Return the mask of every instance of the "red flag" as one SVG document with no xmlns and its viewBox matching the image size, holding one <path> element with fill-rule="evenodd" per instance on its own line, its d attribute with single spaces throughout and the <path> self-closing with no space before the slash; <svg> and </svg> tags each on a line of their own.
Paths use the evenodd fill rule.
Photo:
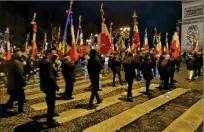
<svg viewBox="0 0 204 132">
<path fill-rule="evenodd" d="M 108 54 L 111 48 L 111 42 L 109 32 L 108 32 L 106 24 L 102 23 L 102 31 L 99 35 L 99 52 L 100 50 L 101 54 L 106 55 Z"/>
<path fill-rule="evenodd" d="M 37 24 L 38 23 L 34 22 L 36 16 L 36 12 L 33 17 L 34 17 L 32 22 L 31 23 L 33 27 L 33 38 L 31 43 L 32 45 L 32 54 L 33 58 L 35 58 L 38 52 L 37 50 L 36 37 L 37 28 Z"/>
<path fill-rule="evenodd" d="M 32 41 L 32 56 L 35 58 L 38 53 L 37 46 L 36 42 L 34 41 Z"/>
<path fill-rule="evenodd" d="M 138 28 L 137 23 L 136 17 L 137 18 L 136 12 L 134 12 L 132 18 L 133 16 L 133 22 L 134 24 L 133 29 L 132 44 L 132 49 L 134 53 L 136 50 L 136 48 L 137 50 L 140 45 L 140 37 Z"/>
<path fill-rule="evenodd" d="M 70 56 L 71 61 L 77 61 L 78 59 L 77 49 L 76 45 L 74 31 L 74 27 L 72 23 L 71 26 L 71 32 L 72 40 L 72 44 L 71 49 L 69 54 Z"/>
<path fill-rule="evenodd" d="M 134 25 L 133 31 L 133 35 L 132 40 L 133 38 L 133 44 L 132 49 L 134 53 L 139 46 L 140 44 L 140 37 L 137 25 Z"/>
<path fill-rule="evenodd" d="M 6 61 L 7 61 L 11 60 L 11 56 L 10 43 L 11 42 L 7 41 L 7 52 Z"/>
<path fill-rule="evenodd" d="M 112 44 L 111 46 L 111 40 L 110 35 L 108 31 L 107 27 L 105 23 L 104 12 L 103 8 L 103 4 L 102 2 L 100 11 L 101 13 L 102 20 L 101 29 L 102 27 L 101 32 L 98 37 L 98 49 L 101 54 L 106 55 L 110 52 Z"/>
</svg>

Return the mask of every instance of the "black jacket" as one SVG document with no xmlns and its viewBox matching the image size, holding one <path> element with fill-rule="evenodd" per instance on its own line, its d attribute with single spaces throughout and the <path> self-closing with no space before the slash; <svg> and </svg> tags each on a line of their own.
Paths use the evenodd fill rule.
<svg viewBox="0 0 204 132">
<path fill-rule="evenodd" d="M 168 61 L 167 65 L 168 71 L 168 75 L 170 75 L 174 74 L 175 70 L 176 61 L 172 56 Z"/>
<path fill-rule="evenodd" d="M 135 77 L 135 66 L 133 61 L 129 64 L 123 63 L 123 67 L 125 72 L 125 78 L 126 80 L 131 79 Z"/>
<path fill-rule="evenodd" d="M 62 73 L 65 79 L 73 81 L 75 81 L 75 65 L 71 63 L 67 60 L 64 60 L 61 67 L 62 69 Z"/>
<path fill-rule="evenodd" d="M 141 65 L 142 73 L 144 77 L 145 80 L 152 80 L 153 79 L 153 75 L 151 70 L 152 68 L 152 61 L 150 60 L 144 60 Z"/>
<path fill-rule="evenodd" d="M 188 58 L 186 60 L 187 70 L 194 70 L 195 66 L 195 60 L 192 56 L 188 56 Z"/>
<path fill-rule="evenodd" d="M 113 57 L 112 62 L 111 61 L 112 65 L 111 68 L 113 72 L 119 72 L 121 69 L 121 64 L 122 64 L 121 60 L 116 58 L 117 57 Z"/>
<path fill-rule="evenodd" d="M 93 58 L 90 58 L 88 61 L 87 70 L 88 68 L 88 73 L 90 77 L 95 77 L 99 76 L 100 72 L 102 68 L 102 65 L 100 61 L 97 57 Z"/>
<path fill-rule="evenodd" d="M 12 91 L 19 90 L 26 86 L 26 84 L 24 74 L 24 68 L 23 64 L 20 60 L 16 59 L 12 59 L 14 60 L 11 60 L 7 66 L 8 66 L 8 86 L 7 84 L 8 91 Z"/>
<path fill-rule="evenodd" d="M 59 88 L 57 84 L 56 79 L 54 75 L 54 68 L 52 62 L 46 57 L 44 57 L 40 63 L 40 69 L 39 73 L 40 79 L 40 87 L 42 91 L 46 92 L 58 90 Z"/>
</svg>

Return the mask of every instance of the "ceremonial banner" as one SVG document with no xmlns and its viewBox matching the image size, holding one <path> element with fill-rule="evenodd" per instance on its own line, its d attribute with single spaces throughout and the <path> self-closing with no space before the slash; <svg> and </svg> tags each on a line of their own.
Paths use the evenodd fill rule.
<svg viewBox="0 0 204 132">
<path fill-rule="evenodd" d="M 138 27 L 136 17 L 137 19 L 136 12 L 134 12 L 132 18 L 133 16 L 133 22 L 134 26 L 133 24 L 133 29 L 132 44 L 132 51 L 135 52 L 136 52 L 137 48 L 138 49 L 140 45 L 140 37 Z"/>
<path fill-rule="evenodd" d="M 160 34 L 157 39 L 158 39 L 158 44 L 156 46 L 157 56 L 160 56 L 162 54 L 162 50 L 161 39 L 161 32 Z"/>
<path fill-rule="evenodd" d="M 179 37 L 177 32 L 175 32 L 173 36 L 171 47 L 172 50 L 172 54 L 175 59 L 177 59 L 179 55 L 180 50 L 180 46 Z"/>
<path fill-rule="evenodd" d="M 145 34 L 144 41 L 144 45 L 143 46 L 144 50 L 148 50 L 149 49 L 148 38 L 147 33 L 147 29 L 145 29 Z"/>
<path fill-rule="evenodd" d="M 158 38 L 157 40 L 158 36 L 158 32 L 156 28 L 154 28 L 154 32 L 153 41 L 153 48 L 155 48 L 158 43 Z"/>
<path fill-rule="evenodd" d="M 37 27 L 37 23 L 35 22 L 36 14 L 37 13 L 34 13 L 32 22 L 31 23 L 33 27 L 33 38 L 31 42 L 32 46 L 32 56 L 35 58 L 38 52 L 37 50 L 36 37 Z"/>
<path fill-rule="evenodd" d="M 84 54 L 84 48 L 83 43 L 84 45 L 83 39 L 83 35 L 81 31 L 80 38 L 80 42 L 79 51 L 79 55 L 81 58 Z"/>
<path fill-rule="evenodd" d="M 98 37 L 99 37 L 98 47 L 99 51 L 101 54 L 106 56 L 109 52 L 111 48 L 112 44 L 111 46 L 111 40 L 107 27 L 105 23 L 104 12 L 103 8 L 103 4 L 101 4 L 101 12 L 102 20 L 101 29 L 102 27 L 101 32 Z"/>
<path fill-rule="evenodd" d="M 9 35 L 10 31 L 9 33 L 9 27 L 7 27 L 5 33 L 5 39 L 7 46 L 6 44 L 7 49 L 6 60 L 7 61 L 11 60 L 11 53 L 10 40 L 9 41 L 10 37 L 10 33 Z"/>
<path fill-rule="evenodd" d="M 75 39 L 74 31 L 74 27 L 72 23 L 71 24 L 71 30 L 72 42 L 71 49 L 69 53 L 71 61 L 77 61 L 78 60 L 78 56 L 76 44 Z"/>
<path fill-rule="evenodd" d="M 165 41 L 166 45 L 164 46 L 164 50 L 168 55 L 169 51 L 168 40 L 168 33 L 166 33 L 166 40 Z"/>
</svg>

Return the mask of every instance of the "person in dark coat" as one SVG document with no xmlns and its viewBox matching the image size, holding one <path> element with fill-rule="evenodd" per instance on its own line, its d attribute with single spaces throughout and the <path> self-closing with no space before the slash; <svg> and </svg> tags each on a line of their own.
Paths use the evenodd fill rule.
<svg viewBox="0 0 204 132">
<path fill-rule="evenodd" d="M 132 87 L 135 76 L 135 69 L 134 65 L 135 67 L 133 60 L 133 55 L 132 53 L 128 53 L 128 54 L 124 59 L 123 63 L 123 67 L 125 72 L 125 78 L 128 84 L 128 89 L 127 100 L 132 102 Z"/>
<path fill-rule="evenodd" d="M 177 61 L 179 60 L 175 60 L 172 55 L 170 55 L 168 61 L 167 65 L 168 69 L 168 73 L 170 82 L 170 85 L 173 86 L 174 84 L 174 75 L 176 68 L 175 69 L 176 65 L 176 61 Z"/>
<path fill-rule="evenodd" d="M 62 73 L 64 77 L 66 84 L 66 89 L 64 94 L 64 98 L 67 99 L 73 99 L 72 96 L 73 89 L 74 85 L 75 80 L 76 82 L 75 73 L 75 66 L 74 64 L 70 62 L 70 59 L 67 55 L 64 59 L 64 60 L 61 67 L 62 69 Z"/>
<path fill-rule="evenodd" d="M 162 89 L 167 90 L 169 90 L 169 76 L 168 65 L 169 57 L 165 55 L 164 55 L 162 60 L 160 64 L 160 68 L 162 70 L 160 71 L 162 76 L 163 82 L 163 84 Z"/>
<path fill-rule="evenodd" d="M 164 73 L 162 65 L 161 65 L 165 58 L 164 54 L 163 56 L 162 54 L 159 59 L 158 66 L 157 67 L 160 77 L 160 86 L 158 87 L 162 88 L 164 84 L 164 81 L 165 73 Z"/>
<path fill-rule="evenodd" d="M 193 79 L 195 64 L 195 59 L 192 54 L 193 53 L 190 53 L 186 60 L 186 64 L 188 73 L 188 77 L 187 80 L 192 81 Z"/>
<path fill-rule="evenodd" d="M 6 58 L 0 58 L 1 59 L 0 62 L 0 80 L 4 82 L 2 83 L 4 83 L 6 87 L 7 83 L 7 79 L 8 81 L 7 76 L 8 70 L 7 66 L 8 64 L 5 59 Z"/>
<path fill-rule="evenodd" d="M 13 107 L 13 103 L 16 99 L 18 102 L 18 111 L 19 113 L 23 112 L 23 107 L 25 98 L 24 94 L 25 95 L 23 87 L 27 86 L 26 85 L 26 83 L 24 75 L 24 66 L 22 62 L 21 61 L 21 57 L 22 53 L 20 51 L 16 51 L 13 55 L 11 60 L 8 65 L 8 83 L 7 87 L 8 91 L 8 94 L 10 94 L 10 98 L 8 102 L 7 103 L 7 108 L 11 108 Z"/>
<path fill-rule="evenodd" d="M 48 127 L 52 127 L 54 124 L 53 116 L 54 118 L 55 114 L 55 111 L 54 113 L 55 108 L 56 92 L 57 91 L 59 91 L 59 87 L 58 87 L 54 73 L 54 68 L 52 62 L 48 59 L 49 51 L 46 51 L 45 55 L 41 61 L 39 65 L 40 67 L 39 73 L 40 79 L 40 87 L 42 91 L 46 94 L 46 102 L 48 107 L 47 112 L 47 125 Z"/>
<path fill-rule="evenodd" d="M 120 59 L 118 54 L 114 54 L 114 58 L 113 56 L 112 60 L 111 64 L 112 63 L 111 69 L 113 73 L 113 83 L 112 81 L 113 86 L 116 86 L 115 82 L 116 74 L 118 75 L 120 84 L 122 85 L 121 75 L 120 70 L 121 70 L 121 66 L 122 62 L 121 59 Z"/>
<path fill-rule="evenodd" d="M 199 76 L 201 76 L 201 66 L 200 55 L 198 53 L 194 53 L 194 57 L 193 55 L 195 63 L 194 68 L 194 76 L 195 78 Z"/>
<path fill-rule="evenodd" d="M 153 54 L 152 52 L 150 55 L 150 57 L 152 62 L 152 66 L 153 72 L 154 77 L 156 77 L 156 63 L 157 59 L 156 58 Z"/>
<path fill-rule="evenodd" d="M 141 65 L 142 57 L 139 51 L 137 51 L 134 57 L 134 61 L 136 73 L 136 78 L 139 82 L 141 78 L 140 74 L 141 70 Z"/>
<path fill-rule="evenodd" d="M 149 94 L 149 88 L 151 81 L 153 78 L 152 69 L 151 71 L 152 67 L 152 62 L 149 54 L 147 53 L 146 53 L 142 62 L 141 68 L 142 66 L 142 72 L 143 76 L 146 81 L 146 92 L 145 92 L 148 96 Z"/>
<path fill-rule="evenodd" d="M 51 59 L 52 65 L 53 63 L 53 65 L 54 70 L 53 68 L 54 72 L 53 70 L 55 78 L 56 80 L 58 76 L 58 65 L 56 64 L 58 57 L 58 55 L 56 54 L 54 54 Z"/>
<path fill-rule="evenodd" d="M 101 103 L 101 98 L 100 100 L 98 92 L 99 86 L 100 71 L 102 70 L 102 65 L 98 57 L 97 56 L 97 51 L 93 49 L 90 52 L 90 59 L 88 60 L 88 64 L 87 66 L 88 72 L 92 87 L 92 90 L 90 99 L 89 104 L 89 108 L 92 108 L 93 107 L 93 103 L 94 97 L 96 97 L 97 103 L 97 104 Z"/>
</svg>

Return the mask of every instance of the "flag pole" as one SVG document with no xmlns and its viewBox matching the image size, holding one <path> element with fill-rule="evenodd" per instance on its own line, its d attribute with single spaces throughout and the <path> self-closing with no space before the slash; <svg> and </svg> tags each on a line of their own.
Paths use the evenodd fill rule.
<svg viewBox="0 0 204 132">
<path fill-rule="evenodd" d="M 67 16 L 66 23 L 63 36 L 63 43 L 62 41 L 63 49 L 63 55 L 65 51 L 65 46 L 67 46 L 67 41 L 66 43 L 67 37 L 67 32 L 68 24 L 70 24 L 71 15 L 72 11 L 71 11 L 73 3 L 73 0 L 71 0 L 70 3 L 69 9 L 67 11 L 66 9 Z"/>
</svg>

